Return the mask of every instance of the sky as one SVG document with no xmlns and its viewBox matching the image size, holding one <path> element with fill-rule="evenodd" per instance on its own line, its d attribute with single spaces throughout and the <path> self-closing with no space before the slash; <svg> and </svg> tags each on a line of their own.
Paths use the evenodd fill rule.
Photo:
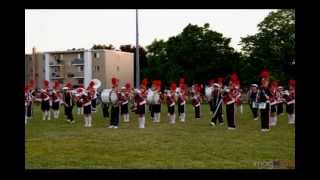
<svg viewBox="0 0 320 180">
<path fill-rule="evenodd" d="M 120 45 L 129 44 L 135 45 L 136 29 L 136 12 L 134 9 L 114 10 L 107 9 L 101 10 L 30 10 L 25 10 L 25 53 L 31 53 L 34 46 L 40 52 L 65 50 L 75 48 L 82 48 L 89 49 L 95 44 L 113 44 L 118 50 Z M 276 9 L 220 10 L 215 9 L 201 10 L 172 10 L 161 9 L 153 10 L 149 9 L 147 10 L 138 10 L 139 20 L 139 45 L 145 47 L 150 44 L 156 39 L 161 39 L 165 40 L 182 32 L 183 28 L 190 23 L 202 26 L 206 23 L 210 24 L 210 29 L 221 33 L 226 37 L 231 38 L 230 46 L 239 51 L 240 47 L 238 44 L 242 37 L 255 34 L 258 30 L 257 25 L 272 11 Z"/>
</svg>

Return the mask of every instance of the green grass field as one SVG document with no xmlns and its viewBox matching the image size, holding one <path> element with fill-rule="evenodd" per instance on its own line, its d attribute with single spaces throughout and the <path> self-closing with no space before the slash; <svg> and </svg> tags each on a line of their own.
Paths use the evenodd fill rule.
<svg viewBox="0 0 320 180">
<path fill-rule="evenodd" d="M 137 118 L 135 114 L 130 114 L 130 122 L 125 124 L 121 118 L 119 129 L 108 129 L 109 119 L 104 119 L 99 105 L 97 113 L 93 114 L 93 128 L 84 128 L 84 121 L 82 116 L 75 115 L 76 124 L 68 124 L 63 117 L 64 111 L 62 107 L 59 120 L 43 121 L 39 106 L 34 105 L 33 109 L 34 113 L 33 118 L 25 128 L 25 169 L 126 169 L 248 169 L 275 168 L 272 164 L 273 160 L 288 161 L 295 161 L 295 127 L 287 123 L 287 117 L 284 113 L 278 120 L 278 124 L 269 132 L 260 132 L 260 121 L 254 121 L 249 107 L 245 104 L 243 114 L 238 113 L 237 120 L 239 128 L 235 130 L 227 130 L 226 123 L 222 126 L 213 127 L 209 126 L 210 114 L 208 105 L 204 104 L 201 111 L 202 115 L 201 121 L 193 119 L 194 113 L 191 105 L 187 105 L 186 123 L 182 123 L 178 121 L 174 124 L 169 124 L 167 120 L 167 108 L 162 105 L 161 122 L 157 124 L 152 123 L 150 115 L 146 113 L 146 129 L 138 129 Z"/>
</svg>

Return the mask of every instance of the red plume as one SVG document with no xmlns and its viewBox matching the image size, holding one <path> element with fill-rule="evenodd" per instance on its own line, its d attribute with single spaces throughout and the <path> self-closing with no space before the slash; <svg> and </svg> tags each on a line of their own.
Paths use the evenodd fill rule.
<svg viewBox="0 0 320 180">
<path fill-rule="evenodd" d="M 48 80 L 44 80 L 44 84 L 45 88 L 48 88 L 49 84 L 49 81 Z"/>
<path fill-rule="evenodd" d="M 184 84 L 185 82 L 184 78 L 182 78 L 179 80 L 179 84 Z"/>
<path fill-rule="evenodd" d="M 289 86 L 295 87 L 296 81 L 292 79 L 290 80 L 289 81 Z"/>
<path fill-rule="evenodd" d="M 70 89 L 72 88 L 72 84 L 69 82 L 64 86 L 67 87 Z"/>
<path fill-rule="evenodd" d="M 32 88 L 34 85 L 35 81 L 34 80 L 30 80 L 29 83 L 28 83 L 30 88 Z"/>
<path fill-rule="evenodd" d="M 59 81 L 55 81 L 54 88 L 55 89 L 59 89 L 60 87 L 60 82 Z"/>
<path fill-rule="evenodd" d="M 146 87 L 147 87 L 147 79 L 146 78 L 144 79 L 143 80 L 141 84 Z"/>
<path fill-rule="evenodd" d="M 269 78 L 269 71 L 267 69 L 263 69 L 260 73 L 260 77 L 263 78 Z"/>
<path fill-rule="evenodd" d="M 173 91 L 177 90 L 176 89 L 176 83 L 171 83 L 171 85 L 170 89 Z"/>
<path fill-rule="evenodd" d="M 215 80 L 214 82 L 214 79 L 210 79 L 209 82 L 210 85 L 214 84 Z"/>
<path fill-rule="evenodd" d="M 118 79 L 114 77 L 111 79 L 111 82 L 113 87 L 117 87 L 118 85 L 117 86 Z"/>
<path fill-rule="evenodd" d="M 81 84 L 80 83 L 79 88 L 84 88 L 83 84 Z"/>
<path fill-rule="evenodd" d="M 126 83 L 125 86 L 128 91 L 131 87 L 131 84 L 130 83 Z"/>
<path fill-rule="evenodd" d="M 220 77 L 217 78 L 218 84 L 222 86 L 224 78 Z"/>
<path fill-rule="evenodd" d="M 27 84 L 25 87 L 25 93 L 28 92 L 29 88 L 29 86 Z"/>
<path fill-rule="evenodd" d="M 238 81 L 238 77 L 236 73 L 232 73 L 230 77 L 230 81 L 233 82 L 237 82 Z"/>
</svg>

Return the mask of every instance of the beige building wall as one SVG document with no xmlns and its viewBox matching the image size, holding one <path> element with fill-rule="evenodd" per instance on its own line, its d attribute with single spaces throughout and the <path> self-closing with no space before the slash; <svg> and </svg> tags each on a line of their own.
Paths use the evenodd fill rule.
<svg viewBox="0 0 320 180">
<path fill-rule="evenodd" d="M 112 88 L 111 82 L 111 78 L 115 77 L 119 79 L 119 87 L 124 86 L 128 81 L 133 87 L 134 69 L 134 57 L 133 53 L 124 52 L 111 50 L 88 50 L 92 52 L 91 57 L 92 55 L 92 78 L 101 80 L 101 89 L 108 88 Z M 84 59 L 84 51 L 58 51 L 56 52 L 46 52 L 49 56 L 49 78 L 51 82 L 50 86 L 52 86 L 55 80 L 60 80 L 61 83 L 65 83 L 70 82 L 74 85 L 84 84 L 84 69 L 83 64 L 76 65 L 71 63 L 76 59 Z M 25 55 L 25 80 L 26 84 L 27 82 L 35 77 L 35 84 L 36 88 L 42 88 L 45 77 L 45 53 L 35 53 L 35 55 Z M 51 74 L 55 72 L 56 78 L 52 78 L 54 74 Z M 59 64 L 56 60 L 57 59 L 61 60 Z M 76 77 L 80 77 L 82 79 L 74 78 Z M 32 64 L 34 60 L 35 64 Z"/>
<path fill-rule="evenodd" d="M 44 55 L 41 53 L 36 53 L 34 54 L 26 54 L 25 57 L 25 84 L 26 84 L 31 80 L 35 80 L 35 88 L 40 88 L 43 86 L 44 76 Z"/>
<path fill-rule="evenodd" d="M 111 80 L 112 77 L 116 77 L 119 81 L 119 86 L 121 87 L 125 85 L 128 81 L 133 87 L 133 78 L 134 72 L 133 65 L 134 61 L 133 56 L 134 58 L 133 53 L 118 51 L 105 50 L 106 60 L 105 68 L 106 68 L 107 88 L 111 88 L 112 87 Z"/>
</svg>

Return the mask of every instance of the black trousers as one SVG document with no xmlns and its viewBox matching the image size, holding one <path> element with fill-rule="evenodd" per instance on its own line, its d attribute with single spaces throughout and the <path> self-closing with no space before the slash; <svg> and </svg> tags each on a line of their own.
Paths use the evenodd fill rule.
<svg viewBox="0 0 320 180">
<path fill-rule="evenodd" d="M 198 106 L 193 108 L 195 108 L 195 118 L 200 118 L 200 106 Z"/>
<path fill-rule="evenodd" d="M 286 112 L 289 114 L 293 114 L 294 112 L 294 110 L 295 106 L 294 108 L 295 103 L 291 103 L 293 104 L 287 104 L 286 108 Z"/>
<path fill-rule="evenodd" d="M 226 107 L 227 123 L 228 127 L 234 128 L 236 127 L 235 118 L 235 103 L 230 103 L 232 104 L 227 104 Z"/>
<path fill-rule="evenodd" d="M 211 122 L 212 122 L 216 123 L 218 118 L 219 122 L 219 123 L 223 123 L 222 112 L 222 103 L 219 107 L 219 108 L 216 113 L 215 116 L 212 117 Z M 214 113 L 216 109 L 216 107 L 211 108 L 214 110 L 212 112 Z"/>
<path fill-rule="evenodd" d="M 110 125 L 117 126 L 118 126 L 119 122 L 119 106 L 112 106 L 111 109 L 111 116 Z"/>
<path fill-rule="evenodd" d="M 27 107 L 27 117 L 29 117 L 29 119 L 32 115 L 32 103 L 30 103 Z"/>
<path fill-rule="evenodd" d="M 92 112 L 95 112 L 96 110 L 96 98 L 94 99 L 92 99 L 91 104 L 92 108 Z"/>
<path fill-rule="evenodd" d="M 74 117 L 73 119 L 73 116 L 72 112 L 73 106 L 70 106 L 66 107 L 65 105 L 65 113 L 67 117 L 68 120 L 73 121 Z"/>
<path fill-rule="evenodd" d="M 277 106 L 277 114 L 279 115 L 283 113 L 283 103 L 279 103 Z"/>
<path fill-rule="evenodd" d="M 269 118 L 270 104 L 268 103 L 267 102 L 266 107 L 265 109 L 260 109 L 261 123 L 261 128 L 263 129 L 267 129 L 271 128 L 269 126 Z"/>
<path fill-rule="evenodd" d="M 160 113 L 161 111 L 161 104 L 154 104 L 152 107 L 153 112 L 156 113 Z"/>
<path fill-rule="evenodd" d="M 185 105 L 182 105 L 178 104 L 178 110 L 179 116 L 183 113 L 185 112 Z"/>
<path fill-rule="evenodd" d="M 151 104 L 147 105 L 149 106 L 149 111 L 151 114 L 152 119 L 154 116 L 154 112 L 153 108 L 154 110 L 153 106 L 155 106 Z"/>
<path fill-rule="evenodd" d="M 252 107 L 252 103 L 248 104 L 250 105 L 250 108 L 253 114 L 254 118 L 257 118 L 258 116 L 258 108 L 254 108 Z"/>
<path fill-rule="evenodd" d="M 104 118 L 109 117 L 109 105 L 107 103 L 103 103 L 101 104 L 102 108 L 103 116 Z"/>
<path fill-rule="evenodd" d="M 175 106 L 170 106 L 172 107 L 168 106 L 168 112 L 171 116 L 172 115 L 175 113 Z"/>
</svg>

